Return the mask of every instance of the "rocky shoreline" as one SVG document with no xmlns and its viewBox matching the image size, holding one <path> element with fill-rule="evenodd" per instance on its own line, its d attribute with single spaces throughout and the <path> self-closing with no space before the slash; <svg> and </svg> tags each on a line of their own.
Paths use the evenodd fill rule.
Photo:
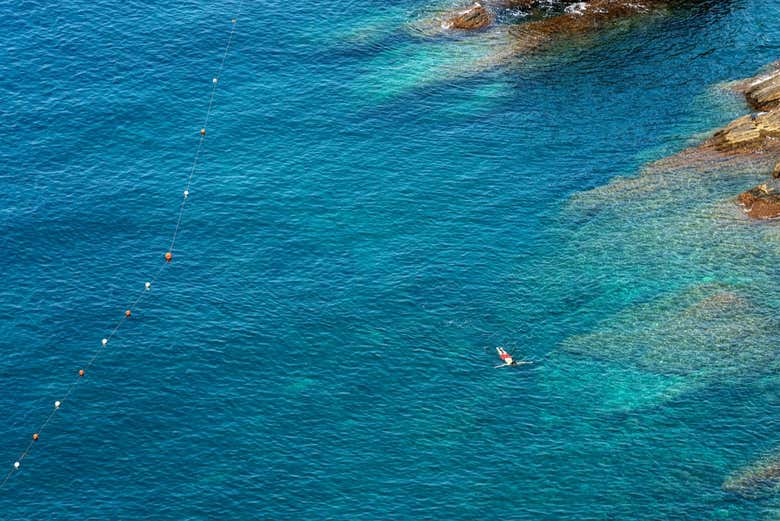
<svg viewBox="0 0 780 521">
<path fill-rule="evenodd" d="M 538 36 L 546 36 L 552 39 L 558 36 L 572 36 L 605 28 L 608 23 L 635 15 L 649 12 L 660 7 L 666 7 L 674 2 L 665 0 L 601 0 L 545 2 L 537 0 L 487 0 L 485 4 L 476 0 L 472 5 L 444 14 L 446 28 L 470 31 L 482 29 L 496 23 L 502 12 L 519 10 L 527 14 L 530 21 L 519 24 L 514 24 L 510 31 L 518 39 L 534 33 Z"/>
<path fill-rule="evenodd" d="M 772 64 L 763 72 L 750 78 L 735 82 L 731 86 L 734 91 L 742 95 L 753 112 L 736 119 L 717 131 L 696 150 L 683 152 L 672 164 L 683 158 L 700 160 L 702 151 L 709 161 L 714 153 L 717 158 L 736 165 L 758 160 L 766 166 L 766 174 L 768 178 L 765 182 L 743 192 L 735 198 L 735 203 L 741 206 L 748 218 L 756 220 L 774 219 L 780 217 L 780 149 L 780 61 Z M 764 455 L 726 478 L 722 485 L 723 490 L 748 499 L 757 499 L 777 495 L 780 491 L 780 448 Z"/>
<path fill-rule="evenodd" d="M 764 155 L 775 162 L 780 158 L 780 64 L 774 63 L 769 72 L 737 82 L 734 86 L 735 91 L 742 94 L 754 112 L 736 119 L 715 133 L 702 147 L 709 147 L 721 154 L 738 156 L 752 154 Z M 740 194 L 736 199 L 748 216 L 754 219 L 770 219 L 780 217 L 780 186 L 777 180 L 780 176 L 780 163 L 775 163 L 770 180 Z"/>
<path fill-rule="evenodd" d="M 744 97 L 752 112 L 738 118 L 712 133 L 699 144 L 645 166 L 638 177 L 618 178 L 607 184 L 575 195 L 572 199 L 576 206 L 591 212 L 598 211 L 613 202 L 620 193 L 620 198 L 645 196 L 662 189 L 672 189 L 673 182 L 668 179 L 670 172 L 688 172 L 707 173 L 736 170 L 754 172 L 767 177 L 758 184 L 732 196 L 733 205 L 740 206 L 747 218 L 757 220 L 780 218 L 780 63 L 773 63 L 769 69 L 756 76 L 728 84 L 730 90 Z"/>
<path fill-rule="evenodd" d="M 516 55 L 541 49 L 560 41 L 597 32 L 606 29 L 622 20 L 659 11 L 682 2 L 678 0 L 592 0 L 580 1 L 564 0 L 554 1 L 532 0 L 478 0 L 471 4 L 443 14 L 441 24 L 444 29 L 469 32 L 483 30 L 490 27 L 505 24 L 507 19 L 517 19 L 507 13 L 522 13 L 522 23 L 510 23 L 508 28 L 510 55 Z"/>
<path fill-rule="evenodd" d="M 766 336 L 764 340 L 738 344 L 764 346 L 776 328 L 771 315 L 757 320 L 755 311 L 742 296 L 725 289 L 703 287 L 675 298 L 647 304 L 640 315 L 656 317 L 653 328 L 637 327 L 632 321 L 634 314 L 627 315 L 624 324 L 619 316 L 595 333 L 569 339 L 563 346 L 566 352 L 611 360 L 621 360 L 626 364 L 655 373 L 668 373 L 706 381 L 722 379 L 734 366 L 759 368 L 771 364 L 774 355 L 763 349 L 752 352 L 740 349 L 732 352 L 731 331 L 716 331 L 711 338 L 689 324 L 718 323 L 747 325 L 746 329 Z M 780 62 L 775 62 L 755 76 L 731 83 L 730 88 L 744 98 L 751 111 L 717 130 L 700 144 L 650 165 L 642 176 L 620 180 L 588 192 L 590 197 L 578 199 L 579 207 L 588 213 L 602 211 L 604 204 L 618 204 L 660 189 L 672 191 L 681 189 L 664 174 L 674 170 L 705 172 L 749 169 L 765 173 L 767 179 L 742 193 L 731 195 L 731 204 L 741 208 L 747 220 L 762 221 L 780 218 Z M 484 0 L 445 14 L 443 26 L 449 30 L 478 32 L 500 24 L 505 9 L 519 9 L 529 14 L 522 23 L 511 25 L 507 32 L 511 37 L 512 54 L 538 50 L 563 40 L 604 30 L 623 19 L 660 11 L 675 5 L 674 1 L 639 0 L 635 1 L 612 0 L 566 1 L 553 5 L 535 0 Z M 722 485 L 723 490 L 750 499 L 777 495 L 780 491 L 780 452 L 779 448 L 726 477 Z M 616 345 L 650 345 L 644 335 L 655 338 L 666 335 L 668 348 L 632 352 L 613 350 Z M 712 357 L 713 353 L 731 353 L 728 357 Z M 668 309 L 676 310 L 673 315 L 667 316 Z"/>
</svg>

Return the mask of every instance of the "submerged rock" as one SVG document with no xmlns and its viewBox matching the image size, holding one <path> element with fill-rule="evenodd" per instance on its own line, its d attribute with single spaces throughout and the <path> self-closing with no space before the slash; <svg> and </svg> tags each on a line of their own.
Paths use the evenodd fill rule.
<svg viewBox="0 0 780 521">
<path fill-rule="evenodd" d="M 745 213 L 750 217 L 754 219 L 770 219 L 780 216 L 780 193 L 775 192 L 773 188 L 768 187 L 765 183 L 738 195 L 738 200 L 739 204 L 743 205 Z"/>
<path fill-rule="evenodd" d="M 482 29 L 492 24 L 495 18 L 502 19 L 501 12 L 509 10 L 519 10 L 524 11 L 536 20 L 513 25 L 509 29 L 509 34 L 513 37 L 510 43 L 516 53 L 532 50 L 545 44 L 569 37 L 586 34 L 606 28 L 613 22 L 639 14 L 651 12 L 653 8 L 667 5 L 665 0 L 588 0 L 584 1 L 564 0 L 484 0 L 485 4 L 478 2 L 464 10 L 449 13 L 444 15 L 443 27 L 451 29 L 470 30 Z"/>
<path fill-rule="evenodd" d="M 488 26 L 492 22 L 491 17 L 487 9 L 479 3 L 475 3 L 474 5 L 450 19 L 449 24 L 451 28 L 463 30 L 477 30 Z"/>
<path fill-rule="evenodd" d="M 780 453 L 776 453 L 766 457 L 739 471 L 730 476 L 724 481 L 722 488 L 726 491 L 734 493 L 749 499 L 756 499 L 775 494 L 780 491 Z"/>
<path fill-rule="evenodd" d="M 664 4 L 660 2 L 646 1 L 606 0 L 592 0 L 588 2 L 571 3 L 566 6 L 564 14 L 536 21 L 518 25 L 510 29 L 510 33 L 516 38 L 515 46 L 518 52 L 532 50 L 543 45 L 553 43 L 558 40 L 576 36 L 580 36 L 605 29 L 619 20 L 650 12 L 652 8 Z"/>
<path fill-rule="evenodd" d="M 465 52 L 468 61 L 460 63 L 455 74 L 474 73 L 513 63 L 532 53 L 542 52 L 559 44 L 574 43 L 587 43 L 587 38 L 601 31 L 616 27 L 624 20 L 666 12 L 670 8 L 689 5 L 690 0 L 469 0 L 475 3 L 465 7 L 460 6 L 444 10 L 432 7 L 430 15 L 420 19 L 410 26 L 416 34 L 427 38 L 440 36 L 448 31 L 461 31 L 479 34 L 486 45 L 484 54 L 479 57 Z"/>
<path fill-rule="evenodd" d="M 736 119 L 699 144 L 646 166 L 638 177 L 614 180 L 606 185 L 573 196 L 571 207 L 592 214 L 607 207 L 624 205 L 626 200 L 642 198 L 647 202 L 681 189 L 683 182 L 688 183 L 692 173 L 706 173 L 710 179 L 736 175 L 755 176 L 772 174 L 773 179 L 780 179 L 780 79 L 780 62 L 773 64 L 773 71 L 730 85 L 737 91 L 753 97 L 751 103 L 755 107 L 767 110 L 746 115 Z M 737 202 L 743 206 L 746 214 L 753 219 L 767 219 L 780 217 L 780 184 L 769 179 L 766 191 L 760 185 L 739 195 L 734 194 Z M 703 176 L 695 184 L 709 182 Z M 690 190 L 690 184 L 685 189 Z"/>
<path fill-rule="evenodd" d="M 744 94 L 748 102 L 759 111 L 738 118 L 718 130 L 702 143 L 674 155 L 655 162 L 647 170 L 655 174 L 684 169 L 705 172 L 727 169 L 736 169 L 747 172 L 772 169 L 772 177 L 780 178 L 780 165 L 777 161 L 780 157 L 780 62 L 777 62 L 771 72 L 732 84 L 735 90 Z"/>
<path fill-rule="evenodd" d="M 758 371 L 768 366 L 775 358 L 774 352 L 768 348 L 772 343 L 776 321 L 728 285 L 705 284 L 687 289 L 675 294 L 630 307 L 600 324 L 593 332 L 567 338 L 561 345 L 566 352 L 621 364 L 657 374 L 687 376 L 692 381 L 713 382 L 729 376 Z"/>
</svg>

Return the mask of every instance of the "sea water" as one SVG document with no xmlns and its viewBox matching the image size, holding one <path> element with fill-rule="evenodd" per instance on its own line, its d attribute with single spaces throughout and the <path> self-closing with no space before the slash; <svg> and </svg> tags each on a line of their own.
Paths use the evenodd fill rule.
<svg viewBox="0 0 780 521">
<path fill-rule="evenodd" d="M 0 493 L 1 519 L 773 519 L 780 514 L 778 499 L 745 500 L 721 489 L 730 474 L 780 446 L 777 293 L 780 229 L 776 223 L 748 223 L 732 198 L 768 177 L 767 171 L 747 165 L 708 170 L 647 168 L 654 162 L 679 152 L 749 109 L 721 83 L 751 75 L 779 56 L 778 4 L 769 0 L 706 2 L 643 18 L 569 45 L 507 60 L 505 27 L 468 35 L 448 33 L 429 20 L 456 4 L 420 0 L 280 3 L 245 1 L 236 26 L 171 264 L 62 407 Z M 135 295 L 158 267 L 168 247 L 208 99 L 239 2 L 97 2 L 2 2 L 0 197 L 0 463 L 8 469 Z M 494 370 L 498 344 L 535 365 Z"/>
</svg>

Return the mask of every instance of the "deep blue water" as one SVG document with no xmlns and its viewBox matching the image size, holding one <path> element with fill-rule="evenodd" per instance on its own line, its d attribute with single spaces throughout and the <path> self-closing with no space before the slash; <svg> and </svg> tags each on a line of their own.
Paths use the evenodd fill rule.
<svg viewBox="0 0 780 521">
<path fill-rule="evenodd" d="M 440 7 L 424 0 L 278 3 L 245 1 L 226 63 L 173 261 L 66 402 L 0 495 L 0 519 L 771 519 L 780 514 L 775 498 L 750 501 L 721 490 L 726 476 L 779 447 L 780 379 L 775 374 L 780 298 L 773 293 L 780 258 L 778 225 L 747 223 L 731 198 L 767 176 L 764 171 L 673 172 L 630 191 L 618 178 L 636 178 L 647 164 L 680 151 L 748 109 L 717 84 L 750 75 L 780 55 L 779 6 L 771 0 L 736 0 L 693 6 L 629 24 L 579 43 L 496 66 L 485 64 L 505 40 L 499 34 L 432 35 L 419 28 Z M 167 249 L 211 89 L 238 2 L 0 2 L 3 41 L 0 56 L 0 427 L 0 465 L 9 469 L 40 423 L 159 264 Z M 496 345 L 506 345 L 537 364 L 517 370 L 494 370 Z"/>
</svg>

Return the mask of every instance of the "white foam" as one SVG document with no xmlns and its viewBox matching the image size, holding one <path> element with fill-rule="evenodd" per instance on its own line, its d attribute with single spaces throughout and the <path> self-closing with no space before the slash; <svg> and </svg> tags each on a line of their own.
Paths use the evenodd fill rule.
<svg viewBox="0 0 780 521">
<path fill-rule="evenodd" d="M 565 9 L 565 13 L 572 14 L 582 15 L 587 9 L 588 5 L 584 2 L 580 2 L 568 5 Z"/>
</svg>

